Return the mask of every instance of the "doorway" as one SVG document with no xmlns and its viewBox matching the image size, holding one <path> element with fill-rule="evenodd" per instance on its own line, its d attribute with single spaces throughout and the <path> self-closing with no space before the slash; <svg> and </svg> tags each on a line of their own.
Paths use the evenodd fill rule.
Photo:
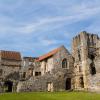
<svg viewBox="0 0 100 100">
<path fill-rule="evenodd" d="M 5 92 L 12 92 L 13 82 L 11 81 L 5 81 L 4 85 L 5 87 Z"/>
<path fill-rule="evenodd" d="M 47 84 L 48 93 L 49 92 L 53 92 L 53 83 L 51 82 Z"/>
<path fill-rule="evenodd" d="M 80 77 L 79 81 L 80 83 L 80 87 L 83 88 L 84 88 L 84 82 L 83 77 Z"/>
<path fill-rule="evenodd" d="M 72 89 L 71 88 L 71 78 L 67 78 L 66 81 L 66 85 L 65 89 L 68 90 Z"/>
</svg>

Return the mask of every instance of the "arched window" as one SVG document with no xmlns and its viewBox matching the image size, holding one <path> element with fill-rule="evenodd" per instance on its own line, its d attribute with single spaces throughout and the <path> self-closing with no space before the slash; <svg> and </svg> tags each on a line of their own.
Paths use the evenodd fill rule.
<svg viewBox="0 0 100 100">
<path fill-rule="evenodd" d="M 67 68 L 67 59 L 65 57 L 62 62 L 62 68 Z"/>
</svg>

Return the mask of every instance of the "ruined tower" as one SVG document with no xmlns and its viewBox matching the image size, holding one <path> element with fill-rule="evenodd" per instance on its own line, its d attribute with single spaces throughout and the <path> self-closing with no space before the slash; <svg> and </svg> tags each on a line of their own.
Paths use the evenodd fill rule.
<svg viewBox="0 0 100 100">
<path fill-rule="evenodd" d="M 72 47 L 72 54 L 74 58 L 75 61 L 74 66 L 75 79 L 74 82 L 75 89 L 82 90 L 82 89 L 89 90 L 98 90 L 96 89 L 100 90 L 100 82 L 99 78 L 100 74 L 100 38 L 97 36 L 99 35 L 93 34 L 88 33 L 84 31 L 82 32 L 77 36 L 73 38 Z"/>
</svg>

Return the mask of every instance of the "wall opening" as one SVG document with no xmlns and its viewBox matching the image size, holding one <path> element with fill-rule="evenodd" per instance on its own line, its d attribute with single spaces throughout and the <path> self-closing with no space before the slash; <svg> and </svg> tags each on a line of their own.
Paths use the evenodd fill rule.
<svg viewBox="0 0 100 100">
<path fill-rule="evenodd" d="M 48 92 L 53 92 L 54 89 L 53 84 L 54 83 L 51 82 L 47 83 L 47 88 Z"/>
<path fill-rule="evenodd" d="M 84 82 L 83 77 L 80 77 L 79 82 L 80 80 L 80 87 L 83 88 L 84 88 Z"/>
<path fill-rule="evenodd" d="M 62 68 L 67 68 L 67 59 L 65 57 L 62 62 Z"/>
<path fill-rule="evenodd" d="M 23 78 L 26 78 L 26 72 L 23 73 Z"/>
<path fill-rule="evenodd" d="M 81 56 L 79 48 L 78 50 L 78 56 L 80 62 L 81 60 Z"/>
<path fill-rule="evenodd" d="M 91 63 L 90 66 L 90 71 L 91 75 L 97 74 L 96 73 L 96 69 L 94 63 Z"/>
<path fill-rule="evenodd" d="M 89 54 L 89 58 L 93 61 L 95 58 L 95 56 L 91 54 L 90 56 Z"/>
<path fill-rule="evenodd" d="M 41 76 L 41 72 L 35 72 L 35 76 Z"/>
<path fill-rule="evenodd" d="M 67 78 L 66 80 L 66 84 L 65 82 L 66 86 L 65 89 L 68 90 L 72 89 L 71 88 L 71 78 Z"/>
<path fill-rule="evenodd" d="M 2 76 L 3 72 L 2 68 L 1 70 L 0 68 L 0 76 Z"/>
<path fill-rule="evenodd" d="M 5 87 L 5 92 L 12 92 L 13 82 L 11 81 L 5 81 L 4 85 Z"/>
<path fill-rule="evenodd" d="M 95 75 L 96 74 L 96 70 L 94 61 L 95 57 L 93 54 L 90 54 L 89 57 L 92 61 L 92 63 L 90 65 L 90 71 L 91 75 Z"/>
</svg>

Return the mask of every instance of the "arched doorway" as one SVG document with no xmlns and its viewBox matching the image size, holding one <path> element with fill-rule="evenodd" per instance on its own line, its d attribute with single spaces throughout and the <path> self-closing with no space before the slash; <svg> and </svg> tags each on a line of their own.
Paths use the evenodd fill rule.
<svg viewBox="0 0 100 100">
<path fill-rule="evenodd" d="M 5 92 L 12 92 L 13 82 L 8 80 L 7 82 L 6 80 L 4 84 L 5 88 Z"/>
<path fill-rule="evenodd" d="M 68 90 L 72 89 L 71 88 L 71 78 L 67 78 L 66 81 L 66 85 L 65 89 Z"/>
</svg>

